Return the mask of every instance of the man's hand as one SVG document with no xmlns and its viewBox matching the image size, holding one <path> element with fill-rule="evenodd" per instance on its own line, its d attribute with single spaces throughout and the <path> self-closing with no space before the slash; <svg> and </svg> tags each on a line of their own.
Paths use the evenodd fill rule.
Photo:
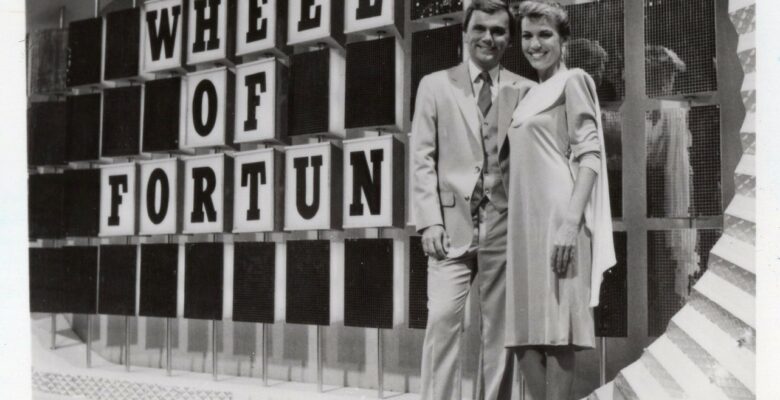
<svg viewBox="0 0 780 400">
<path fill-rule="evenodd" d="M 445 258 L 450 248 L 450 240 L 448 235 L 442 225 L 433 225 L 423 230 L 422 241 L 423 250 L 425 254 L 438 260 Z"/>
</svg>

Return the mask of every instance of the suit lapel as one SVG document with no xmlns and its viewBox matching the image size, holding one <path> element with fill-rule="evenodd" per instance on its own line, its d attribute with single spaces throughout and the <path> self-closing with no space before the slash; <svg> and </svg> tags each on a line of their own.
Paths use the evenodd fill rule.
<svg viewBox="0 0 780 400">
<path fill-rule="evenodd" d="M 459 66 L 448 71 L 449 78 L 452 83 L 451 90 L 461 113 L 466 121 L 468 127 L 471 132 L 478 140 L 480 139 L 479 120 L 479 110 L 477 106 L 472 87 L 467 65 L 466 63 L 459 64 Z"/>
</svg>

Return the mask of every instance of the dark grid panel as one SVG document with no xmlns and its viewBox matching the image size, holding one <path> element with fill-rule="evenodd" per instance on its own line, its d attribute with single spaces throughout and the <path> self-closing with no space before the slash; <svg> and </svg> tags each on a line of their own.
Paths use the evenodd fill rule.
<svg viewBox="0 0 780 400">
<path fill-rule="evenodd" d="M 66 236 L 73 237 L 89 237 L 98 235 L 99 227 L 100 183 L 100 169 L 86 169 L 84 170 L 68 170 L 64 172 L 65 183 L 64 206 Z"/>
<path fill-rule="evenodd" d="M 106 48 L 104 78 L 108 80 L 135 77 L 139 75 L 140 43 L 140 28 L 141 8 L 132 8 L 113 12 L 106 15 Z"/>
<path fill-rule="evenodd" d="M 607 167 L 610 202 L 612 214 L 613 218 L 621 218 L 623 205 L 622 186 L 622 115 L 621 111 L 604 110 L 602 112 L 602 123 L 607 159 Z"/>
<path fill-rule="evenodd" d="M 710 229 L 705 230 L 685 229 L 660 231 L 648 231 L 648 324 L 650 336 L 659 336 L 664 332 L 670 319 L 681 309 L 690 296 L 692 287 L 707 269 L 708 256 L 712 247 L 721 235 L 721 231 Z"/>
<path fill-rule="evenodd" d="M 67 144 L 66 161 L 90 161 L 99 159 L 100 124 L 101 106 L 101 93 L 73 96 L 68 96 L 67 101 L 67 115 L 66 136 Z"/>
<path fill-rule="evenodd" d="M 100 247 L 99 268 L 100 268 L 98 294 L 98 314 L 135 315 L 137 252 L 137 245 L 105 245 Z"/>
<path fill-rule="evenodd" d="M 701 106 L 686 110 L 681 108 L 650 111 L 646 113 L 647 161 L 647 216 L 659 218 L 681 218 L 701 216 L 716 216 L 722 214 L 722 206 L 720 184 L 720 134 L 719 123 L 720 115 L 718 106 Z"/>
<path fill-rule="evenodd" d="M 648 231 L 648 323 L 648 335 L 653 336 L 658 336 L 664 332 L 669 321 L 673 315 L 681 309 L 685 302 L 685 297 L 675 289 L 680 286 L 675 284 L 677 272 L 677 262 L 674 258 L 671 240 L 671 231 Z"/>
<path fill-rule="evenodd" d="M 248 242 L 235 243 L 234 266 L 234 279 L 233 320 L 238 321 L 265 323 L 274 323 L 275 263 L 275 243 Z"/>
<path fill-rule="evenodd" d="M 67 107 L 66 102 L 45 102 L 31 103 L 28 109 L 28 166 L 61 165 L 65 163 L 65 156 L 67 116 Z"/>
<path fill-rule="evenodd" d="M 433 72 L 446 69 L 458 65 L 462 60 L 462 24 L 455 24 L 448 26 L 431 30 L 419 31 L 412 34 L 411 50 L 412 54 L 411 67 L 411 94 L 412 92 L 410 118 L 414 117 L 415 101 L 419 83 L 424 76 Z"/>
<path fill-rule="evenodd" d="M 28 89 L 28 94 L 61 93 L 66 90 L 67 48 L 68 33 L 67 29 L 49 29 L 36 32 L 28 33 L 27 49 Z"/>
<path fill-rule="evenodd" d="M 223 243 L 189 243 L 186 245 L 185 270 L 184 317 L 194 319 L 205 319 L 218 320 L 222 319 L 223 289 Z"/>
<path fill-rule="evenodd" d="M 428 314 L 427 278 L 428 258 L 424 253 L 422 247 L 421 237 L 417 236 L 409 236 L 409 296 L 408 302 L 409 306 L 409 328 L 416 329 L 425 329 L 427 324 Z"/>
<path fill-rule="evenodd" d="M 353 239 L 345 241 L 345 326 L 393 329 L 393 239 Z"/>
<path fill-rule="evenodd" d="M 602 0 L 598 1 L 567 6 L 571 27 L 571 37 L 567 47 L 568 53 L 566 64 L 569 68 L 581 68 L 592 76 L 597 85 L 599 101 L 615 101 L 622 100 L 624 96 L 623 72 L 624 68 L 624 19 L 623 0 Z"/>
<path fill-rule="evenodd" d="M 628 337 L 627 286 L 627 232 L 613 232 L 613 239 L 617 261 L 616 265 L 611 268 L 604 273 L 600 291 L 600 304 L 594 311 L 596 335 L 600 337 Z"/>
<path fill-rule="evenodd" d="M 661 48 L 650 46 L 661 46 L 675 53 L 685 65 L 685 72 L 677 74 L 672 91 L 663 89 L 663 84 L 669 81 L 668 75 L 663 72 L 664 66 L 654 67 L 655 63 L 646 63 L 647 95 L 651 97 L 712 91 L 717 90 L 715 60 L 716 54 L 715 19 L 715 2 L 711 0 L 645 0 L 645 43 L 650 55 Z"/>
<path fill-rule="evenodd" d="M 65 270 L 63 265 L 62 254 L 62 250 L 55 248 L 29 248 L 29 290 L 30 312 L 36 312 L 57 313 L 64 312 L 63 291 L 60 283 L 64 281 Z"/>
<path fill-rule="evenodd" d="M 723 215 L 721 189 L 720 111 L 718 106 L 712 106 L 692 107 L 689 114 L 690 129 L 692 136 L 692 146 L 690 152 L 690 160 L 693 177 L 692 182 L 692 214 L 696 216 L 716 216 Z"/>
<path fill-rule="evenodd" d="M 388 37 L 381 39 L 351 43 L 346 46 L 346 81 L 345 128 L 361 128 L 395 124 L 395 37 Z"/>
<path fill-rule="evenodd" d="M 515 18 L 511 23 L 515 24 L 514 34 L 511 39 L 501 60 L 501 65 L 510 71 L 522 76 L 533 81 L 538 81 L 538 77 L 537 73 L 524 56 L 521 47 L 521 21 L 519 18 Z"/>
<path fill-rule="evenodd" d="M 463 4 L 462 0 L 413 0 L 411 6 L 411 19 L 414 20 L 436 16 L 461 11 L 463 10 Z"/>
<path fill-rule="evenodd" d="M 313 325 L 330 325 L 330 243 L 326 240 L 287 241 L 286 309 L 286 322 L 291 323 Z"/>
<path fill-rule="evenodd" d="M 102 18 L 93 18 L 69 23 L 68 46 L 68 55 L 67 86 L 71 87 L 84 85 L 99 84 L 101 80 L 102 36 Z"/>
<path fill-rule="evenodd" d="M 64 295 L 61 299 L 63 308 L 62 312 L 72 313 L 93 314 L 97 312 L 97 303 L 98 247 L 77 246 L 77 247 L 63 247 L 63 258 L 64 272 L 60 277 L 59 285 Z"/>
<path fill-rule="evenodd" d="M 176 318 L 177 314 L 178 244 L 142 244 L 141 251 L 140 294 L 139 315 L 144 316 L 157 317 Z"/>
<path fill-rule="evenodd" d="M 290 136 L 327 132 L 329 125 L 329 63 L 330 57 L 328 49 L 315 51 L 293 55 L 291 59 L 289 89 L 288 123 Z"/>
<path fill-rule="evenodd" d="M 181 86 L 181 77 L 170 78 L 152 81 L 145 84 L 144 97 L 143 152 L 161 152 L 174 151 L 179 149 Z"/>
<path fill-rule="evenodd" d="M 138 155 L 140 151 L 141 97 L 141 86 L 128 86 L 104 90 L 102 157 L 109 157 Z"/>
<path fill-rule="evenodd" d="M 40 174 L 29 176 L 28 185 L 28 208 L 29 238 L 34 239 L 42 238 L 47 239 L 63 238 L 65 234 L 64 219 L 64 176 L 60 174 Z"/>
</svg>

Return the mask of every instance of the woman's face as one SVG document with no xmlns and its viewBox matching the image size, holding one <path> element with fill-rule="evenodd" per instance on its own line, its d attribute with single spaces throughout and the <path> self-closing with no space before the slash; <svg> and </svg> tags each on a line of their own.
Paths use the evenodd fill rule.
<svg viewBox="0 0 780 400">
<path fill-rule="evenodd" d="M 562 55 L 562 50 L 563 42 L 556 28 L 549 22 L 547 18 L 539 18 L 533 19 L 527 18 L 523 18 L 521 25 L 522 32 L 521 37 L 522 50 L 524 55 L 531 65 L 541 76 L 545 75 L 554 70 L 559 66 Z"/>
</svg>

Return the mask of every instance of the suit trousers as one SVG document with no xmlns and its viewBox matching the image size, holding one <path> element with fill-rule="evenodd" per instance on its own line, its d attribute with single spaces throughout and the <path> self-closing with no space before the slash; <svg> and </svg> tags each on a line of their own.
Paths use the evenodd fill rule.
<svg viewBox="0 0 780 400">
<path fill-rule="evenodd" d="M 428 267 L 428 318 L 423 347 L 421 400 L 462 400 L 461 383 L 462 378 L 461 347 L 465 306 L 468 293 L 473 287 L 479 296 L 481 349 L 479 355 L 477 400 L 498 400 L 509 399 L 511 394 L 512 368 L 511 357 L 504 347 L 505 327 L 505 283 L 507 224 L 507 210 L 496 210 L 491 202 L 485 202 L 479 207 L 474 219 L 474 238 L 468 251 L 459 256 L 440 260 L 429 258 Z"/>
</svg>

